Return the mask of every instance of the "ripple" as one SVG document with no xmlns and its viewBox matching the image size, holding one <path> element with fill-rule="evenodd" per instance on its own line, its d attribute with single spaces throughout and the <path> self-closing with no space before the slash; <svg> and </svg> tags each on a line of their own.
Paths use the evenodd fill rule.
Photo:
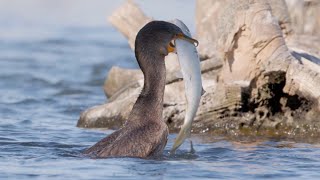
<svg viewBox="0 0 320 180">
<path fill-rule="evenodd" d="M 16 129 L 17 126 L 14 124 L 10 124 L 6 122 L 4 123 L 6 124 L 1 124 L 0 128 L 2 129 L 2 132 L 13 132 L 12 129 Z"/>
<path fill-rule="evenodd" d="M 62 150 L 58 152 L 57 151 L 56 155 L 61 157 L 64 158 L 85 158 L 85 157 L 82 153 L 82 151 L 78 150 L 66 151 L 68 150 Z"/>
<path fill-rule="evenodd" d="M 32 98 L 26 98 L 24 99 L 18 100 L 14 102 L 6 103 L 9 104 L 13 104 L 17 105 L 21 104 L 26 105 L 35 104 L 41 102 L 39 100 Z"/>
<path fill-rule="evenodd" d="M 32 121 L 30 120 L 23 120 L 19 123 L 22 125 L 28 125 L 32 124 Z"/>
<path fill-rule="evenodd" d="M 59 96 L 74 95 L 84 94 L 88 94 L 91 92 L 86 90 L 72 89 L 64 89 L 59 92 L 53 95 L 55 96 Z"/>
<path fill-rule="evenodd" d="M 55 45 L 76 45 L 80 42 L 79 41 L 75 41 L 70 39 L 62 38 L 52 38 L 44 40 L 43 40 L 38 43 L 42 44 L 42 46 Z"/>
<path fill-rule="evenodd" d="M 172 155 L 171 156 L 170 151 L 166 151 L 164 152 L 164 156 L 160 158 L 160 160 L 177 161 L 184 160 L 182 161 L 187 160 L 197 160 L 195 159 L 200 158 L 198 157 L 200 156 L 195 153 L 185 151 L 177 150 L 178 151 L 174 154 Z"/>
<path fill-rule="evenodd" d="M 6 141 L 2 141 L 1 143 L 0 141 L 0 145 L 17 145 L 25 147 L 35 147 L 52 148 L 57 148 L 68 149 L 82 147 L 84 146 L 71 144 L 66 144 L 54 142 L 35 142 L 31 141 L 27 142 L 18 142 Z"/>
<path fill-rule="evenodd" d="M 16 110 L 9 107 L 7 107 L 7 104 L 3 102 L 0 102 L 0 112 L 2 116 L 2 118 L 9 117 L 13 115 L 11 114 L 16 114 L 17 112 Z M 4 119 L 1 120 L 4 121 Z"/>
<path fill-rule="evenodd" d="M 11 83 L 17 85 L 21 84 L 23 85 L 27 85 L 29 84 L 33 86 L 51 86 L 55 84 L 55 83 L 47 79 L 42 78 L 38 77 L 33 76 L 35 75 L 24 73 L 25 74 L 19 73 L 15 73 L 13 74 L 0 74 L 0 79 L 6 79 L 6 81 L 5 82 L 10 84 Z"/>
<path fill-rule="evenodd" d="M 3 137 L 0 137 L 0 141 L 17 141 L 15 139 Z"/>
<path fill-rule="evenodd" d="M 74 115 L 76 112 L 76 114 L 80 114 L 84 109 L 83 105 L 79 106 L 81 105 L 77 106 L 69 106 L 65 108 L 65 109 L 61 111 L 63 114 L 67 114 Z"/>
<path fill-rule="evenodd" d="M 217 148 L 208 148 L 204 150 L 199 152 L 199 153 L 203 159 L 214 161 L 215 161 L 222 158 L 226 158 L 226 159 L 235 152 L 234 150 L 227 148 L 219 147 L 215 147 Z"/>
</svg>

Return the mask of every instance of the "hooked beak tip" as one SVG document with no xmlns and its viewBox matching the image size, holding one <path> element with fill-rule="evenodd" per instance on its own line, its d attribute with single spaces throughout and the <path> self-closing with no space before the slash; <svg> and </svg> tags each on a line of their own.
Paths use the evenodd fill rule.
<svg viewBox="0 0 320 180">
<path fill-rule="evenodd" d="M 182 33 L 178 33 L 175 38 L 176 39 L 183 39 L 191 43 L 192 43 L 197 47 L 199 44 L 198 40 L 192 38 Z"/>
</svg>

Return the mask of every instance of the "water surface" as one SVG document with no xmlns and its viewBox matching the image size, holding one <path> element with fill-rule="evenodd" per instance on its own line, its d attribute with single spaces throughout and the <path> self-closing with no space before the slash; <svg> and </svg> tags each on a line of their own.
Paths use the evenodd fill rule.
<svg viewBox="0 0 320 180">
<path fill-rule="evenodd" d="M 151 160 L 128 158 L 90 159 L 81 155 L 82 151 L 113 131 L 80 129 L 75 126 L 81 112 L 85 109 L 94 105 L 101 104 L 106 101 L 102 88 L 105 77 L 109 69 L 115 65 L 130 68 L 138 68 L 133 53 L 129 48 L 125 39 L 105 21 L 106 15 L 111 13 L 113 8 L 122 3 L 118 2 L 96 0 L 88 1 L 67 1 L 31 0 L 27 3 L 16 0 L 1 0 L 0 6 L 0 179 L 112 179 L 119 177 L 126 179 L 233 179 L 320 179 L 320 150 L 318 144 L 307 144 L 284 141 L 267 140 L 255 142 L 239 142 L 229 141 L 220 137 L 213 137 L 202 135 L 196 135 L 192 137 L 194 144 L 195 153 L 189 153 L 190 145 L 187 141 L 173 158 L 167 154 L 176 135 L 171 133 L 164 155 L 161 159 Z M 181 17 L 190 27 L 194 27 L 193 18 L 194 1 L 171 1 L 167 0 L 162 3 L 158 1 L 138 1 L 148 14 L 156 18 Z M 162 10 L 169 2 L 173 4 L 165 14 Z"/>
</svg>

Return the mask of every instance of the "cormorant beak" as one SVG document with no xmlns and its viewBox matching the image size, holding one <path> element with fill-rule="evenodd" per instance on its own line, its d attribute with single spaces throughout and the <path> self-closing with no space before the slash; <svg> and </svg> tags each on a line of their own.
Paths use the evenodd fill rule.
<svg viewBox="0 0 320 180">
<path fill-rule="evenodd" d="M 176 35 L 175 38 L 176 39 L 182 39 L 194 44 L 195 44 L 196 48 L 198 46 L 199 42 L 197 40 L 190 37 L 182 33 L 180 33 Z"/>
<path fill-rule="evenodd" d="M 169 44 L 167 48 L 167 49 L 169 53 L 172 52 L 176 52 L 175 43 L 173 42 L 177 39 L 182 39 L 187 41 L 193 44 L 195 44 L 195 46 L 198 46 L 199 42 L 197 40 L 190 37 L 182 33 L 178 33 L 178 35 L 177 33 Z"/>
</svg>

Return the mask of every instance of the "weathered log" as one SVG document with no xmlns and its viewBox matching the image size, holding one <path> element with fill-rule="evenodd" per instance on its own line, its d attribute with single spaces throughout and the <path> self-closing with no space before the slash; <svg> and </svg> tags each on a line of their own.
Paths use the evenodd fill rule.
<svg viewBox="0 0 320 180">
<path fill-rule="evenodd" d="M 124 122 L 129 114 L 131 109 L 139 94 L 143 85 L 143 78 L 126 84 L 116 83 L 117 91 L 109 98 L 108 103 L 90 108 L 82 113 L 77 125 L 78 127 L 95 128 L 100 127 L 116 129 L 120 127 Z M 175 75 L 179 72 L 178 71 L 167 74 L 164 100 L 164 112 L 163 114 L 165 121 L 172 123 L 175 130 L 177 130 L 182 122 L 184 117 L 183 115 L 185 106 L 184 85 L 180 77 Z M 203 87 L 206 89 L 216 85 L 216 80 L 212 80 L 211 78 L 216 75 L 215 71 L 221 69 L 221 64 L 214 61 L 202 61 L 201 64 L 202 73 L 205 75 L 203 79 Z M 110 76 L 112 82 L 116 81 L 116 80 L 129 82 L 132 76 L 138 77 L 143 75 L 140 71 L 134 71 L 130 70 L 129 72 L 135 72 L 135 75 L 128 76 L 128 74 L 119 78 L 119 76 Z M 125 75 L 128 70 L 116 67 L 113 71 Z M 108 125 L 107 121 L 110 121 L 110 126 Z"/>
<path fill-rule="evenodd" d="M 104 91 L 107 97 L 110 97 L 122 88 L 133 82 L 137 82 L 138 80 L 143 79 L 143 75 L 141 71 L 142 70 L 132 69 L 124 69 L 114 66 L 116 67 L 112 67 L 108 74 L 108 76 L 105 81 L 104 86 Z"/>
<path fill-rule="evenodd" d="M 105 87 L 110 87 L 112 84 L 115 93 L 108 93 L 112 95 L 107 106 L 103 105 L 91 108 L 82 113 L 81 117 L 78 123 L 78 126 L 83 127 L 100 127 L 102 119 L 109 122 L 109 118 L 113 122 L 117 119 L 117 121 L 123 123 L 129 113 L 126 109 L 130 109 L 135 101 L 142 85 L 142 81 L 132 81 L 131 76 L 137 77 L 141 76 L 141 72 L 132 70 L 127 73 L 121 73 L 119 71 L 128 71 L 126 70 L 117 68 L 110 72 Z M 183 85 L 180 78 L 176 76 L 179 70 L 177 70 L 177 65 L 172 65 L 173 62 L 177 62 L 175 54 L 170 56 L 166 59 L 167 75 L 167 83 L 164 100 L 164 119 L 169 125 L 172 131 L 179 129 L 184 117 L 185 105 L 185 101 Z M 215 89 L 217 72 L 222 66 L 221 61 L 217 60 L 216 56 L 201 62 L 201 67 L 204 78 L 203 79 L 203 85 L 205 89 Z M 230 100 L 221 93 L 220 97 L 226 101 L 225 105 L 218 104 L 209 109 L 216 109 L 219 113 L 219 109 L 228 108 L 227 105 L 230 105 Z M 120 13 L 124 16 L 124 10 L 121 8 L 110 17 L 117 17 L 120 15 L 114 15 Z M 204 98 L 203 103 L 210 107 L 213 102 L 208 95 L 210 102 Z M 126 34 L 130 42 L 134 38 L 136 33 L 132 33 L 130 34 Z M 127 1 L 128 4 L 122 7 L 131 8 L 135 5 L 131 1 Z M 126 82 L 130 81 L 132 83 L 112 83 L 120 80 Z M 143 20 L 140 17 L 137 21 L 147 21 L 148 17 Z M 127 25 L 123 26 L 114 26 L 118 28 L 127 28 Z M 120 73 L 122 78 L 114 74 L 114 72 Z M 204 107 L 202 115 L 206 112 L 208 108 Z M 208 90 L 206 94 L 213 93 L 214 92 Z M 201 121 L 200 119 L 198 126 L 196 123 L 196 126 L 200 127 Z M 136 22 L 132 24 L 144 24 L 142 23 Z M 239 104 L 239 100 L 233 103 L 235 104 Z M 123 104 L 120 106 L 118 105 L 119 101 Z M 115 128 L 114 123 L 112 123 L 112 128 Z M 129 18 L 134 16 L 127 14 Z M 132 71 L 133 72 L 137 75 L 131 75 Z M 133 17 L 130 22 L 135 21 Z M 109 112 L 103 114 L 98 112 Z M 136 10 L 139 8 L 135 7 L 133 8 Z M 143 14 L 141 11 L 137 14 Z M 131 29 L 131 31 L 135 31 L 135 29 Z M 204 57 L 208 57 L 206 54 Z M 201 109 L 198 111 L 201 113 Z"/>
<path fill-rule="evenodd" d="M 266 1 L 259 0 L 223 1 L 209 1 L 197 0 L 197 37 L 200 41 L 199 51 L 203 60 L 201 64 L 204 88 L 207 92 L 203 97 L 193 127 L 193 132 L 208 132 L 220 134 L 245 135 L 258 133 L 264 135 L 278 135 L 288 137 L 295 137 L 309 135 L 319 131 L 320 121 L 316 118 L 319 113 L 320 89 L 320 63 L 317 48 L 311 54 L 308 42 L 302 46 L 294 42 L 301 36 L 292 35 L 291 26 L 288 16 L 287 8 L 283 1 L 270 0 Z M 123 123 L 140 91 L 143 80 L 138 78 L 128 84 L 116 83 L 115 87 L 107 104 L 92 108 L 82 113 L 78 126 L 85 127 L 99 127 L 118 128 Z M 164 102 L 164 118 L 172 132 L 180 127 L 184 118 L 185 104 L 183 84 L 175 74 L 178 70 L 178 65 L 167 65 L 168 70 Z M 129 38 L 129 43 L 133 41 L 138 28 L 133 28 L 130 33 L 120 30 L 130 28 L 122 18 L 118 21 L 126 25 L 114 25 Z M 150 19 L 145 16 L 139 16 L 137 23 L 132 13 L 129 17 L 124 13 L 133 11 L 122 9 L 122 17 L 130 18 L 126 21 L 142 25 Z M 124 7 L 133 8 L 136 14 L 144 14 L 130 1 Z M 120 77 L 122 81 L 130 81 L 130 75 Z M 110 82 L 115 81 L 116 76 L 110 75 Z M 169 62 L 177 63 L 176 59 Z M 290 44 L 289 49 L 286 42 Z M 290 50 L 291 45 L 294 49 Z"/>
<path fill-rule="evenodd" d="M 143 81 L 143 75 L 141 71 L 142 70 L 131 69 L 119 68 L 121 67 L 113 66 L 109 72 L 104 85 L 104 90 L 107 97 L 111 97 L 111 99 L 115 99 L 116 94 L 118 94 L 124 89 L 126 89 L 135 84 L 138 83 L 138 79 Z M 203 74 L 220 69 L 223 65 L 218 61 L 211 60 L 201 61 L 201 70 Z M 169 71 L 167 74 L 166 80 L 166 84 L 168 84 L 176 82 L 181 80 L 180 72 L 177 68 L 176 70 Z M 168 63 L 166 61 L 166 66 L 170 66 L 174 62 Z M 170 60 L 174 61 L 174 58 Z"/>
<path fill-rule="evenodd" d="M 225 4 L 227 2 L 223 1 L 215 1 L 201 0 L 197 0 L 196 5 L 196 35 L 199 42 L 199 46 L 198 50 L 201 58 L 211 58 L 215 56 L 216 52 L 215 53 L 216 47 L 216 43 L 214 43 L 218 38 L 217 36 L 216 27 L 218 20 L 217 16 L 218 17 L 221 9 Z"/>
<path fill-rule="evenodd" d="M 151 21 L 151 18 L 147 17 L 133 1 L 134 0 L 127 0 L 124 4 L 113 13 L 108 19 L 112 25 L 118 29 L 128 40 L 129 44 L 132 49 L 134 49 L 134 45 L 135 39 L 137 33 L 141 28 L 143 26 L 150 21 Z"/>
<path fill-rule="evenodd" d="M 285 115 L 289 111 L 292 115 L 299 111 L 299 118 L 308 116 L 308 111 L 317 112 L 319 109 L 320 93 L 319 88 L 320 86 L 319 61 L 316 57 L 313 61 L 305 58 L 301 61 L 292 56 L 287 46 L 277 19 L 271 14 L 272 10 L 268 3 L 261 1 L 252 1 L 244 3 L 230 3 L 223 12 L 219 24 L 219 39 L 218 48 L 221 56 L 224 60 L 219 86 L 223 87 L 224 84 L 235 84 L 238 82 L 249 82 L 247 95 L 249 99 L 245 103 L 246 111 L 259 112 L 253 121 L 242 124 L 249 127 L 253 127 L 255 121 L 260 121 L 257 127 L 262 128 L 274 127 L 279 122 L 275 123 L 275 114 L 281 114 Z M 301 126 L 301 121 L 295 119 L 292 123 Z M 301 108 L 305 110 L 304 115 L 301 114 Z M 316 118 L 311 122 L 319 123 Z M 288 125 L 286 120 L 280 122 Z M 304 123 L 309 124 L 306 120 Z"/>
<path fill-rule="evenodd" d="M 235 0 L 216 1 L 214 0 L 210 1 L 206 0 L 197 0 L 196 7 L 196 29 L 197 37 L 200 43 L 198 49 L 201 57 L 206 58 L 210 58 L 216 55 L 217 46 L 216 48 L 217 43 L 216 42 L 219 38 L 218 29 L 217 27 L 219 19 L 218 17 L 222 14 L 225 9 L 223 9 Z M 275 17 L 277 17 L 280 26 L 285 36 L 291 34 L 292 28 L 290 22 L 290 18 L 286 4 L 284 0 L 268 0 L 268 2 L 272 8 L 272 12 Z"/>
<path fill-rule="evenodd" d="M 320 1 L 318 0 L 286 0 L 289 9 L 292 25 L 294 27 L 294 32 L 297 34 L 311 35 L 315 35 L 319 36 L 320 34 L 319 27 L 320 29 Z"/>
</svg>

